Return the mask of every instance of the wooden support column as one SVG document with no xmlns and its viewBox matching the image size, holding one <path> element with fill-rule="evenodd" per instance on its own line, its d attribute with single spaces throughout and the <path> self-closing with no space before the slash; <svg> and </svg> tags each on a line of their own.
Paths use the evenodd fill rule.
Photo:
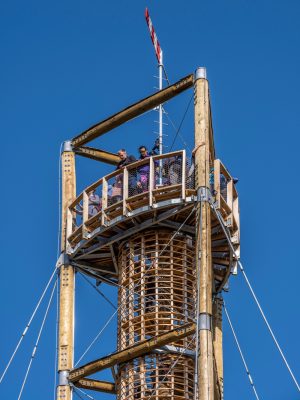
<svg viewBox="0 0 300 400">
<path fill-rule="evenodd" d="M 223 400 L 223 345 L 222 322 L 222 315 L 223 299 L 216 297 L 213 303 L 213 343 L 215 363 L 215 367 L 216 371 L 215 372 L 216 382 L 215 387 L 216 399 Z"/>
<path fill-rule="evenodd" d="M 57 400 L 72 400 L 72 390 L 68 383 L 68 373 L 73 367 L 74 345 L 74 280 L 75 274 L 74 267 L 70 266 L 65 256 L 65 260 L 60 268 L 60 276 L 59 283 L 60 287 L 59 308 L 59 324 L 58 347 L 58 365 L 59 381 L 57 389 Z M 67 211 L 68 207 L 75 198 L 76 194 L 75 161 L 75 155 L 72 150 L 70 142 L 65 142 L 63 152 L 61 156 L 62 178 L 62 208 L 61 231 L 61 252 L 64 253 L 66 249 L 66 229 Z"/>
<path fill-rule="evenodd" d="M 200 201 L 200 188 L 209 188 L 210 158 L 210 118 L 209 91 L 205 68 L 198 68 L 195 75 L 194 99 L 195 111 L 195 187 L 197 188 L 198 196 L 196 227 L 196 250 L 198 285 L 199 289 L 198 295 L 199 309 L 199 347 L 197 363 L 198 363 L 198 400 L 214 400 L 214 377 L 213 360 L 212 337 L 212 275 L 211 234 L 211 213 L 210 206 L 207 200 Z"/>
</svg>

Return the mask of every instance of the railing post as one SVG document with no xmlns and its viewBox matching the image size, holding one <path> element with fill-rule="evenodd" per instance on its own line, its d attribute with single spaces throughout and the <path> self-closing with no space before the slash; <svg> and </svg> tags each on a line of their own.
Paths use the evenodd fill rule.
<svg viewBox="0 0 300 400">
<path fill-rule="evenodd" d="M 102 209 L 101 224 L 102 226 L 106 225 L 106 218 L 105 209 L 107 208 L 108 204 L 108 183 L 105 177 L 103 178 L 102 187 Z"/>
<path fill-rule="evenodd" d="M 227 183 L 227 197 L 226 201 L 231 211 L 228 217 L 227 218 L 227 226 L 233 226 L 233 182 L 232 177 Z"/>
<path fill-rule="evenodd" d="M 123 214 L 126 215 L 127 215 L 127 206 L 128 192 L 128 188 L 129 184 L 128 179 L 129 175 L 127 167 L 126 166 L 123 170 Z"/>
<path fill-rule="evenodd" d="M 216 159 L 214 161 L 214 174 L 213 172 L 214 178 L 214 186 L 213 188 L 215 192 L 216 206 L 217 209 L 220 209 L 221 205 L 221 197 L 220 176 L 221 173 L 220 160 Z"/>
<path fill-rule="evenodd" d="M 153 192 L 152 192 L 154 188 L 155 173 L 154 162 L 153 157 L 150 157 L 149 161 L 150 165 L 149 178 L 149 189 L 148 187 L 149 193 L 149 206 L 152 207 L 153 203 Z"/>
<path fill-rule="evenodd" d="M 83 191 L 83 205 L 82 224 L 82 236 L 83 238 L 87 238 L 88 230 L 86 226 L 86 223 L 89 217 L 88 209 L 89 205 L 89 197 L 86 191 Z"/>
<path fill-rule="evenodd" d="M 186 152 L 184 149 L 182 152 L 182 199 L 185 200 L 186 194 Z"/>
</svg>

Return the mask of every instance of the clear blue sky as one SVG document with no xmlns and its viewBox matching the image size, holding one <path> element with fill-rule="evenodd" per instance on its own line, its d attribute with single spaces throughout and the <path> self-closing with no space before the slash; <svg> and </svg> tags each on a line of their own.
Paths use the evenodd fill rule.
<svg viewBox="0 0 300 400">
<path fill-rule="evenodd" d="M 56 263 L 58 219 L 58 165 L 60 143 L 134 101 L 151 93 L 156 85 L 156 61 L 144 18 L 144 8 L 148 4 L 165 56 L 165 65 L 171 81 L 177 80 L 200 65 L 207 67 L 211 93 L 217 154 L 239 180 L 242 233 L 241 238 L 243 263 L 296 376 L 300 379 L 299 348 L 299 243 L 299 220 L 297 203 L 299 196 L 299 140 L 300 46 L 300 1 L 235 0 L 221 1 L 114 1 L 3 1 L 0 6 L 1 58 L 0 72 L 1 102 L 1 135 L 2 139 L 1 170 L 2 215 L 1 222 L 2 272 L 0 287 L 1 298 L 0 365 L 3 369 Z M 295 399 L 299 396 L 270 339 L 242 278 L 231 278 L 230 292 L 225 297 L 261 399 Z M 28 400 L 53 399 L 55 343 L 55 304 L 53 304 L 23 397 Z M 113 311 L 79 276 L 76 291 L 76 360 Z M 139 144 L 150 145 L 153 141 L 156 115 L 149 113 L 100 139 L 95 144 L 112 151 L 125 146 L 133 154 Z M 224 325 L 225 399 L 254 399 L 226 321 Z M 44 303 L 0 389 L 0 398 L 16 400 L 44 310 Z M 112 168 L 88 160 L 78 160 L 78 191 Z M 111 325 L 105 332 L 85 362 L 114 350 L 116 345 L 115 325 Z M 191 92 L 169 103 L 166 107 L 175 123 L 179 124 Z M 181 131 L 189 147 L 193 147 L 193 116 L 190 110 Z M 172 127 L 168 126 L 166 144 L 171 144 L 174 134 Z M 116 292 L 104 286 L 102 290 L 116 302 Z M 95 399 L 110 399 L 109 395 L 95 394 Z M 182 143 L 178 140 L 175 147 L 182 148 Z"/>
</svg>

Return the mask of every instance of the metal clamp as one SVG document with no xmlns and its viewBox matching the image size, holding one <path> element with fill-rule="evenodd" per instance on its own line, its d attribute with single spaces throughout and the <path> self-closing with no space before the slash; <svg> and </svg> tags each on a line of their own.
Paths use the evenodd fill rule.
<svg viewBox="0 0 300 400">
<path fill-rule="evenodd" d="M 73 148 L 71 140 L 68 140 L 63 143 L 63 147 L 62 151 L 65 152 L 72 152 L 73 150 Z"/>
<path fill-rule="evenodd" d="M 197 201 L 200 202 L 207 202 L 211 203 L 212 199 L 210 191 L 208 188 L 203 186 L 204 187 L 199 187 L 197 190 Z"/>
<path fill-rule="evenodd" d="M 210 314 L 206 313 L 201 313 L 199 316 L 199 330 L 207 330 L 211 331 L 212 323 L 212 318 Z"/>
<path fill-rule="evenodd" d="M 71 264 L 70 261 L 68 254 L 67 254 L 64 252 L 62 252 L 59 257 L 56 264 L 56 268 L 60 268 L 63 265 L 69 265 Z"/>
<path fill-rule="evenodd" d="M 70 384 L 69 381 L 69 371 L 65 370 L 63 371 L 59 371 L 58 376 L 58 385 L 61 386 L 66 386 Z"/>
</svg>

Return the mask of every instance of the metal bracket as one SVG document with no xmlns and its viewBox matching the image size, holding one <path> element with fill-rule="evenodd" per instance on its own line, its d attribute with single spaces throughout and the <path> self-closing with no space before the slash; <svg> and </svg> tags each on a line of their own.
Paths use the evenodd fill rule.
<svg viewBox="0 0 300 400">
<path fill-rule="evenodd" d="M 64 252 L 62 252 L 59 257 L 56 264 L 56 268 L 60 268 L 63 265 L 70 265 L 71 263 L 68 255 Z"/>
<path fill-rule="evenodd" d="M 69 379 L 69 371 L 65 370 L 63 371 L 59 371 L 58 376 L 58 384 L 59 386 L 63 386 L 70 385 L 69 381 L 68 377 Z"/>
<path fill-rule="evenodd" d="M 63 147 L 62 151 L 65 152 L 71 152 L 73 151 L 73 147 L 71 142 L 72 141 L 68 140 L 63 143 Z"/>
<path fill-rule="evenodd" d="M 206 187 L 199 187 L 197 190 L 197 201 L 200 202 L 207 202 L 211 203 L 212 200 L 210 190 Z"/>
<path fill-rule="evenodd" d="M 212 318 L 210 314 L 205 313 L 201 313 L 199 316 L 199 330 L 207 330 L 211 331 L 212 325 L 212 321 L 211 323 Z"/>
</svg>

